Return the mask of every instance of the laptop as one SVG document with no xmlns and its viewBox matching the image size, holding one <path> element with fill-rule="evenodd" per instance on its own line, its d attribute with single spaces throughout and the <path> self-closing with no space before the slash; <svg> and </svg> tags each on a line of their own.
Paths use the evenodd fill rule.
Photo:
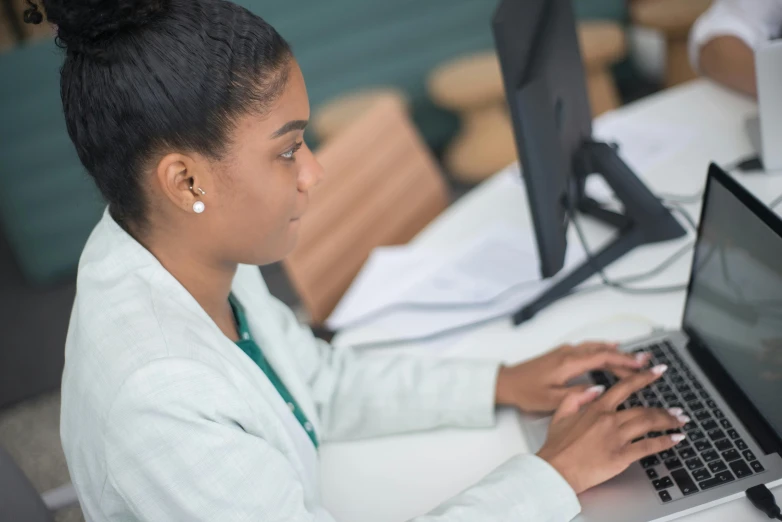
<svg viewBox="0 0 782 522">
<path fill-rule="evenodd" d="M 610 481 L 579 495 L 583 510 L 576 520 L 583 522 L 623 522 L 668 521 L 738 498 L 751 486 L 782 480 L 782 282 L 782 220 L 716 165 L 710 165 L 681 329 L 657 334 L 632 342 L 620 348 L 628 352 L 650 352 L 653 364 L 667 364 L 669 368 L 660 380 L 629 398 L 620 408 L 643 407 L 681 407 L 692 420 L 682 430 L 688 437 L 673 449 L 643 459 Z M 527 418 L 521 423 L 532 450 L 537 451 L 544 442 L 549 419 Z M 589 380 L 610 387 L 616 382 L 614 375 L 593 371 Z M 652 432 L 646 437 L 656 437 L 664 434 Z"/>
<path fill-rule="evenodd" d="M 782 40 L 773 40 L 760 46 L 755 52 L 756 71 L 759 114 L 748 119 L 746 123 L 747 132 L 752 145 L 759 154 L 762 160 L 764 170 L 771 171 L 782 169 L 782 147 L 778 144 L 782 143 L 782 99 L 779 95 L 782 90 Z"/>
</svg>

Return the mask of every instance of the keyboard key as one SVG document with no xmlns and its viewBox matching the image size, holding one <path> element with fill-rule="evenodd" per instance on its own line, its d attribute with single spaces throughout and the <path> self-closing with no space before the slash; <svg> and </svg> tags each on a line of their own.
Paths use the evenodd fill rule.
<svg viewBox="0 0 782 522">
<path fill-rule="evenodd" d="M 646 473 L 649 479 L 657 479 L 658 477 L 658 475 L 655 469 L 651 468 L 647 468 L 649 469 L 646 469 Z"/>
<path fill-rule="evenodd" d="M 725 460 L 729 462 L 735 460 L 740 459 L 741 457 L 736 449 L 732 449 L 723 453 L 722 455 Z"/>
<path fill-rule="evenodd" d="M 720 419 L 720 425 L 725 429 L 730 429 L 732 428 L 732 424 L 728 420 L 723 418 L 724 419 Z"/>
<path fill-rule="evenodd" d="M 702 453 L 701 454 L 701 455 L 705 462 L 711 462 L 719 459 L 719 455 L 716 451 L 712 450 L 708 450 Z"/>
<path fill-rule="evenodd" d="M 601 371 L 594 371 L 589 373 L 592 380 L 596 384 L 607 386 L 610 382 L 606 373 Z"/>
<path fill-rule="evenodd" d="M 738 432 L 734 429 L 729 429 L 727 432 L 730 438 L 733 439 L 738 439 L 739 437 L 739 436 Z"/>
<path fill-rule="evenodd" d="M 658 494 L 662 502 L 668 502 L 672 500 L 672 498 L 669 492 L 667 491 L 660 491 Z"/>
<path fill-rule="evenodd" d="M 665 466 L 666 466 L 668 470 L 672 470 L 677 469 L 682 467 L 682 465 L 681 461 L 677 458 L 673 458 L 665 461 Z"/>
<path fill-rule="evenodd" d="M 709 394 L 704 390 L 700 389 L 698 393 L 699 393 L 700 397 L 705 400 L 709 400 L 711 398 Z"/>
<path fill-rule="evenodd" d="M 687 404 L 691 411 L 695 412 L 695 411 L 704 409 L 704 407 L 703 403 L 697 401 L 695 402 L 688 402 Z"/>
<path fill-rule="evenodd" d="M 698 492 L 698 488 L 692 480 L 686 470 L 682 469 L 677 469 L 674 471 L 672 471 L 671 476 L 685 496 Z"/>
<path fill-rule="evenodd" d="M 753 474 L 750 468 L 747 463 L 741 460 L 736 460 L 728 464 L 737 478 L 743 478 Z"/>
<path fill-rule="evenodd" d="M 653 390 L 646 388 L 642 393 L 643 397 L 647 399 L 648 400 L 653 400 L 657 399 L 657 395 Z"/>
<path fill-rule="evenodd" d="M 682 450 L 688 448 L 690 448 L 690 442 L 686 439 L 685 439 L 679 443 L 675 446 L 673 447 L 677 450 Z"/>
<path fill-rule="evenodd" d="M 659 382 L 656 387 L 657 391 L 662 394 L 669 394 L 672 390 L 670 386 L 664 383 L 660 382 Z M 673 395 L 675 401 L 675 394 L 674 396 Z"/>
<path fill-rule="evenodd" d="M 705 430 L 714 430 L 719 428 L 718 424 L 712 419 L 710 419 L 703 422 L 702 423 L 702 428 Z"/>
<path fill-rule="evenodd" d="M 752 450 L 747 449 L 742 452 L 742 454 L 745 460 L 749 462 L 756 460 L 756 459 L 755 455 L 750 451 Z"/>
<path fill-rule="evenodd" d="M 719 461 L 711 462 L 708 467 L 713 473 L 717 473 L 723 471 L 727 469 L 727 465 L 723 462 L 721 460 L 717 460 Z"/>
<path fill-rule="evenodd" d="M 628 407 L 623 404 L 621 404 L 617 407 L 617 411 L 621 411 L 626 409 Z"/>
<path fill-rule="evenodd" d="M 703 388 L 702 384 L 698 381 L 694 379 L 693 380 L 692 384 L 694 388 L 700 391 L 701 390 L 703 390 Z M 703 398 L 707 398 L 709 397 L 705 397 Z"/>
<path fill-rule="evenodd" d="M 643 459 L 642 458 L 640 462 L 643 468 L 648 468 L 654 466 L 661 464 L 660 463 L 659 459 L 655 456 L 651 456 Z"/>
<path fill-rule="evenodd" d="M 675 394 L 669 393 L 664 393 L 662 397 L 665 402 L 669 404 L 673 402 L 677 401 L 677 397 Z"/>
<path fill-rule="evenodd" d="M 652 483 L 655 489 L 658 491 L 672 487 L 674 484 L 670 477 L 667 476 L 660 479 L 654 480 Z"/>
<path fill-rule="evenodd" d="M 751 462 L 750 465 L 755 472 L 758 473 L 765 471 L 764 467 L 762 465 L 758 460 Z"/>
<path fill-rule="evenodd" d="M 723 484 L 730 482 L 735 480 L 732 474 L 728 470 L 718 474 L 714 478 L 699 483 L 700 487 L 705 490 Z"/>
<path fill-rule="evenodd" d="M 713 416 L 719 419 L 720 419 L 724 418 L 724 414 L 720 409 L 716 408 L 712 410 Z"/>
<path fill-rule="evenodd" d="M 694 430 L 688 433 L 688 435 L 689 439 L 694 442 L 705 438 L 705 436 L 703 432 L 699 430 Z"/>
<path fill-rule="evenodd" d="M 702 452 L 711 449 L 712 447 L 710 442 L 705 440 L 700 440 L 696 442 L 695 443 L 695 447 L 698 451 Z"/>
<path fill-rule="evenodd" d="M 675 457 L 675 453 L 671 450 L 666 450 L 664 451 L 663 451 L 658 454 L 661 459 L 666 460 L 670 459 Z"/>
<path fill-rule="evenodd" d="M 692 472 L 693 478 L 697 481 L 702 481 L 711 478 L 711 475 L 708 470 L 704 468 L 700 468 L 693 471 Z"/>
<path fill-rule="evenodd" d="M 658 400 L 652 400 L 648 401 L 648 407 L 651 408 L 663 408 L 664 406 L 662 402 Z"/>
<path fill-rule="evenodd" d="M 696 452 L 691 448 L 685 448 L 678 451 L 679 457 L 683 459 L 690 459 L 696 456 Z"/>
<path fill-rule="evenodd" d="M 737 439 L 735 442 L 736 447 L 740 450 L 744 450 L 749 448 L 748 447 L 746 443 L 741 439 Z"/>
<path fill-rule="evenodd" d="M 683 427 L 684 430 L 689 432 L 690 431 L 698 428 L 698 425 L 695 423 L 691 421 L 686 424 Z"/>
<path fill-rule="evenodd" d="M 693 470 L 704 467 L 704 463 L 698 458 L 696 457 L 686 461 L 685 464 L 688 469 L 692 471 Z"/>
<path fill-rule="evenodd" d="M 645 437 L 642 436 L 632 440 L 631 443 L 635 443 L 641 441 L 642 439 L 643 441 Z"/>
<path fill-rule="evenodd" d="M 647 435 L 648 438 L 657 438 L 663 435 L 663 433 L 661 432 L 656 431 L 654 432 L 649 432 Z"/>
<path fill-rule="evenodd" d="M 725 433 L 720 429 L 713 429 L 715 430 L 708 431 L 709 438 L 715 441 L 726 437 Z"/>
<path fill-rule="evenodd" d="M 718 451 L 726 451 L 732 448 L 733 446 L 729 439 L 725 438 L 722 439 L 717 441 L 716 441 L 714 445 Z"/>
<path fill-rule="evenodd" d="M 694 402 L 698 400 L 698 398 L 694 393 L 690 392 L 682 395 L 682 397 L 684 401 L 689 402 Z"/>
<path fill-rule="evenodd" d="M 713 400 L 709 399 L 710 400 L 706 400 L 706 404 L 708 408 L 717 408 L 717 406 L 715 402 Z"/>
<path fill-rule="evenodd" d="M 643 406 L 643 405 L 640 400 L 636 399 L 638 398 L 632 398 L 634 399 L 630 399 L 628 402 L 631 407 L 639 407 Z"/>
<path fill-rule="evenodd" d="M 680 382 L 675 385 L 676 389 L 682 394 L 690 393 L 692 390 L 687 384 L 683 382 Z"/>
<path fill-rule="evenodd" d="M 705 421 L 709 419 L 711 419 L 711 415 L 709 411 L 704 409 L 695 413 L 695 418 L 699 421 Z"/>
</svg>

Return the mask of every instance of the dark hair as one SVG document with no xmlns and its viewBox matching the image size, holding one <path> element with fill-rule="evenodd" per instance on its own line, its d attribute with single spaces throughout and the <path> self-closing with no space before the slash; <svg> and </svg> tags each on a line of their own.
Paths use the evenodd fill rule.
<svg viewBox="0 0 782 522">
<path fill-rule="evenodd" d="M 145 224 L 145 202 L 139 176 L 155 153 L 176 149 L 200 153 L 218 160 L 225 151 L 237 117 L 256 111 L 263 112 L 277 99 L 286 84 L 291 51 L 285 40 L 263 19 L 230 2 L 221 0 L 41 0 L 48 20 L 57 28 L 57 44 L 67 51 L 61 74 L 61 94 L 67 128 L 81 161 L 105 198 L 115 219 L 141 226 Z M 25 21 L 39 24 L 44 18 L 31 0 Z"/>
</svg>

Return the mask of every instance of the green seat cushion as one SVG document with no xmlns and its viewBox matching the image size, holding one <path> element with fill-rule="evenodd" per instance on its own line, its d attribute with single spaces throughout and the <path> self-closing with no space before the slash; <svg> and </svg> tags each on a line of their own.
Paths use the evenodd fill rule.
<svg viewBox="0 0 782 522">
<path fill-rule="evenodd" d="M 337 96 L 359 88 L 391 84 L 404 90 L 412 100 L 413 116 L 429 145 L 436 150 L 442 149 L 457 129 L 456 117 L 433 106 L 426 93 L 426 76 L 439 64 L 464 54 L 493 48 L 490 20 L 497 3 L 492 0 L 390 0 L 298 0 L 290 3 L 277 0 L 237 0 L 241 4 L 268 20 L 291 44 L 305 76 L 313 109 Z M 64 55 L 52 42 L 40 42 L 0 55 L 0 169 L 0 223 L 27 280 L 45 285 L 74 275 L 80 251 L 105 206 L 91 180 L 82 167 L 65 129 L 59 93 L 59 70 Z M 574 0 L 579 17 L 623 17 L 623 0 Z"/>
<path fill-rule="evenodd" d="M 90 232 L 100 217 L 104 205 L 97 190 L 81 164 L 66 131 L 59 91 L 59 70 L 64 56 L 52 41 L 25 46 L 0 56 L 0 115 L 0 225 L 26 279 L 35 284 L 48 284 L 72 277 L 75 273 L 80 253 Z"/>
<path fill-rule="evenodd" d="M 434 106 L 426 94 L 426 76 L 438 65 L 450 59 L 469 53 L 493 48 L 490 20 L 496 4 L 490 0 L 426 0 L 396 0 L 384 2 L 375 0 L 299 0 L 295 2 L 280 2 L 276 0 L 237 0 L 238 4 L 243 5 L 272 24 L 291 45 L 305 77 L 313 110 L 331 99 L 347 92 L 373 86 L 394 85 L 406 92 L 412 103 L 414 119 L 428 144 L 435 150 L 443 148 L 455 132 L 457 124 L 455 116 Z"/>
</svg>

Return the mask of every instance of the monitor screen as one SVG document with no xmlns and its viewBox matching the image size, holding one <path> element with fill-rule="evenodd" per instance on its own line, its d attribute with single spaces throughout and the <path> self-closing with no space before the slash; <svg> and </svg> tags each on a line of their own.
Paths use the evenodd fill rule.
<svg viewBox="0 0 782 522">
<path fill-rule="evenodd" d="M 782 434 L 782 331 L 782 238 L 716 178 L 712 177 L 704 205 L 700 235 L 695 250 L 691 284 L 683 322 L 686 329 L 696 335 L 719 362 L 778 435 Z"/>
</svg>

